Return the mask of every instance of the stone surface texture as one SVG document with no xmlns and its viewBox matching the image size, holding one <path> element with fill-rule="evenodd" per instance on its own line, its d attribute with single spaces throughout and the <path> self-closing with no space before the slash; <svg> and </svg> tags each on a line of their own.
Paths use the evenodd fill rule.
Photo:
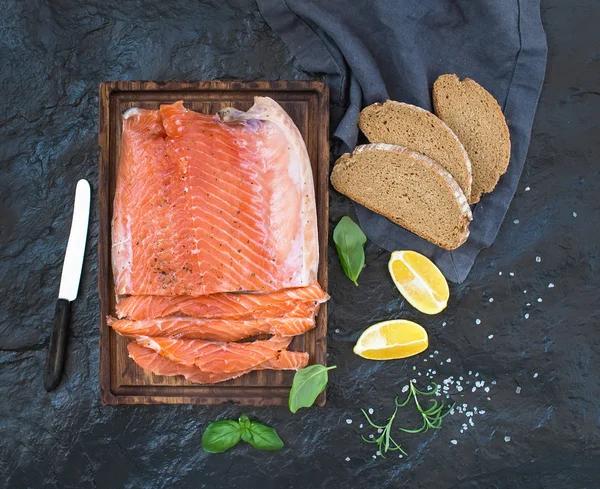
<svg viewBox="0 0 600 489">
<path fill-rule="evenodd" d="M 599 172 L 600 69 L 599 4 L 594 0 L 575 2 L 542 0 L 542 15 L 549 43 L 548 70 L 521 184 L 494 246 L 481 253 L 466 283 L 452 287 L 449 308 L 437 316 L 424 316 L 402 301 L 387 273 L 388 254 L 368 243 L 366 265 L 357 288 L 343 275 L 333 245 L 330 254 L 329 362 L 339 367 L 331 373 L 327 407 L 301 410 L 294 416 L 283 408 L 246 408 L 247 415 L 277 428 L 287 447 L 277 453 L 262 453 L 246 445 L 219 456 L 201 450 L 201 435 L 209 420 L 239 417 L 238 407 L 150 406 L 104 407 L 99 404 L 97 264 L 97 111 L 99 82 L 112 79 L 185 80 L 212 79 L 302 79 L 309 78 L 262 19 L 253 2 L 212 0 L 167 2 L 3 0 L 0 22 L 0 298 L 0 488 L 370 488 L 485 489 L 489 488 L 572 489 L 600 487 L 600 334 L 600 181 Z M 380 422 L 392 413 L 393 399 L 411 377 L 425 383 L 429 368 L 435 381 L 463 376 L 464 390 L 450 389 L 451 399 L 486 412 L 472 415 L 473 427 L 464 413 L 447 417 L 441 430 L 418 435 L 395 434 L 410 455 L 401 459 L 394 453 L 374 459 L 376 447 L 360 440 L 370 433 L 359 408 L 374 408 L 373 420 Z M 90 231 L 80 294 L 73 307 L 72 332 L 64 379 L 56 391 L 48 395 L 41 384 L 44 362 L 70 220 L 74 188 L 78 178 L 88 178 L 93 189 Z M 352 348 L 362 330 L 374 322 L 399 317 L 417 320 L 430 332 L 428 352 L 402 361 L 370 362 L 353 355 Z M 331 191 L 331 225 L 352 211 L 349 201 Z M 400 411 L 398 427 L 416 424 L 408 411 Z M 478 378 L 492 388 L 471 389 Z"/>
</svg>

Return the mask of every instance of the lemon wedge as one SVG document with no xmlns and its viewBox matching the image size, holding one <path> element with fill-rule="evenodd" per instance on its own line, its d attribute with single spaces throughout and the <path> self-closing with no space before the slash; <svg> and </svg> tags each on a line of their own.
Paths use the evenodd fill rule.
<svg viewBox="0 0 600 489">
<path fill-rule="evenodd" d="M 403 358 L 415 355 L 427 349 L 428 345 L 428 337 L 427 333 L 422 326 L 414 322 L 406 320 L 391 320 L 378 323 L 371 326 L 364 331 L 358 340 L 354 348 L 354 353 L 366 359 L 379 360 L 387 360 Z"/>
<path fill-rule="evenodd" d="M 426 257 L 414 251 L 394 251 L 391 255 L 388 265 L 389 272 L 397 288 L 407 301 L 420 312 L 431 315 L 439 313 L 446 308 L 449 297 L 449 289 L 446 279 L 436 265 Z"/>
</svg>

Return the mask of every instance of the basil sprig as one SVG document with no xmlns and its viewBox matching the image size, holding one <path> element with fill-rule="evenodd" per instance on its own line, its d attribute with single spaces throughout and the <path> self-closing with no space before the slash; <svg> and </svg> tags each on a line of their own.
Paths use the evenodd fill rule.
<svg viewBox="0 0 600 489">
<path fill-rule="evenodd" d="M 346 275 L 354 284 L 358 286 L 357 280 L 364 266 L 365 260 L 364 248 L 367 238 L 357 224 L 349 216 L 344 216 L 338 223 L 335 228 L 333 234 L 333 238 L 342 267 Z"/>
<path fill-rule="evenodd" d="M 300 408 L 312 406 L 318 396 L 326 387 L 328 380 L 328 371 L 336 368 L 336 366 L 326 367 L 320 364 L 316 364 L 297 371 L 294 377 L 289 397 L 289 408 L 292 413 L 296 413 Z"/>
<path fill-rule="evenodd" d="M 223 420 L 210 423 L 202 436 L 202 446 L 205 451 L 212 453 L 222 453 L 235 446 L 242 440 L 248 443 L 259 450 L 279 450 L 285 445 L 274 428 L 262 424 L 251 420 L 243 413 L 238 421 L 232 420 Z"/>
</svg>

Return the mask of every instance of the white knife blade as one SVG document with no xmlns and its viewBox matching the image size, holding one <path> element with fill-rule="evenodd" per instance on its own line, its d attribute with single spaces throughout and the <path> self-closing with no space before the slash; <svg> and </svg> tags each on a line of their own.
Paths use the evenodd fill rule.
<svg viewBox="0 0 600 489">
<path fill-rule="evenodd" d="M 59 291 L 59 299 L 65 299 L 69 301 L 75 300 L 77 296 L 82 270 L 86 243 L 90 209 L 91 191 L 89 183 L 84 179 L 78 181 L 76 188 L 74 208 L 71 228 L 64 260 Z"/>
</svg>

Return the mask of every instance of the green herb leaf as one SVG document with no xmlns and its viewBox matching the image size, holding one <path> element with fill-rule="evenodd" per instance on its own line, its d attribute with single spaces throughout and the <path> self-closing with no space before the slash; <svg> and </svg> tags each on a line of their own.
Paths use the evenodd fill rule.
<svg viewBox="0 0 600 489">
<path fill-rule="evenodd" d="M 280 450 L 285 445 L 274 428 L 273 428 L 254 421 L 250 423 L 250 429 L 242 436 L 243 440 L 259 450 Z"/>
<path fill-rule="evenodd" d="M 316 364 L 299 370 L 295 374 L 290 392 L 289 401 L 289 408 L 292 413 L 296 413 L 300 408 L 312 406 L 318 396 L 326 387 L 328 380 L 328 371 L 336 368 L 335 366 L 327 367 L 320 364 Z"/>
<path fill-rule="evenodd" d="M 338 223 L 335 228 L 333 234 L 333 238 L 342 267 L 347 276 L 354 284 L 358 286 L 357 280 L 364 266 L 365 261 L 364 248 L 367 238 L 359 227 L 350 217 L 344 216 Z"/>
<path fill-rule="evenodd" d="M 242 431 L 246 431 L 250 429 L 251 422 L 246 414 L 242 414 L 239 419 L 239 425 Z"/>
<path fill-rule="evenodd" d="M 238 444 L 241 438 L 242 432 L 240 425 L 237 421 L 229 420 L 223 420 L 210 423 L 202 436 L 202 448 L 209 453 L 222 453 Z"/>
</svg>

